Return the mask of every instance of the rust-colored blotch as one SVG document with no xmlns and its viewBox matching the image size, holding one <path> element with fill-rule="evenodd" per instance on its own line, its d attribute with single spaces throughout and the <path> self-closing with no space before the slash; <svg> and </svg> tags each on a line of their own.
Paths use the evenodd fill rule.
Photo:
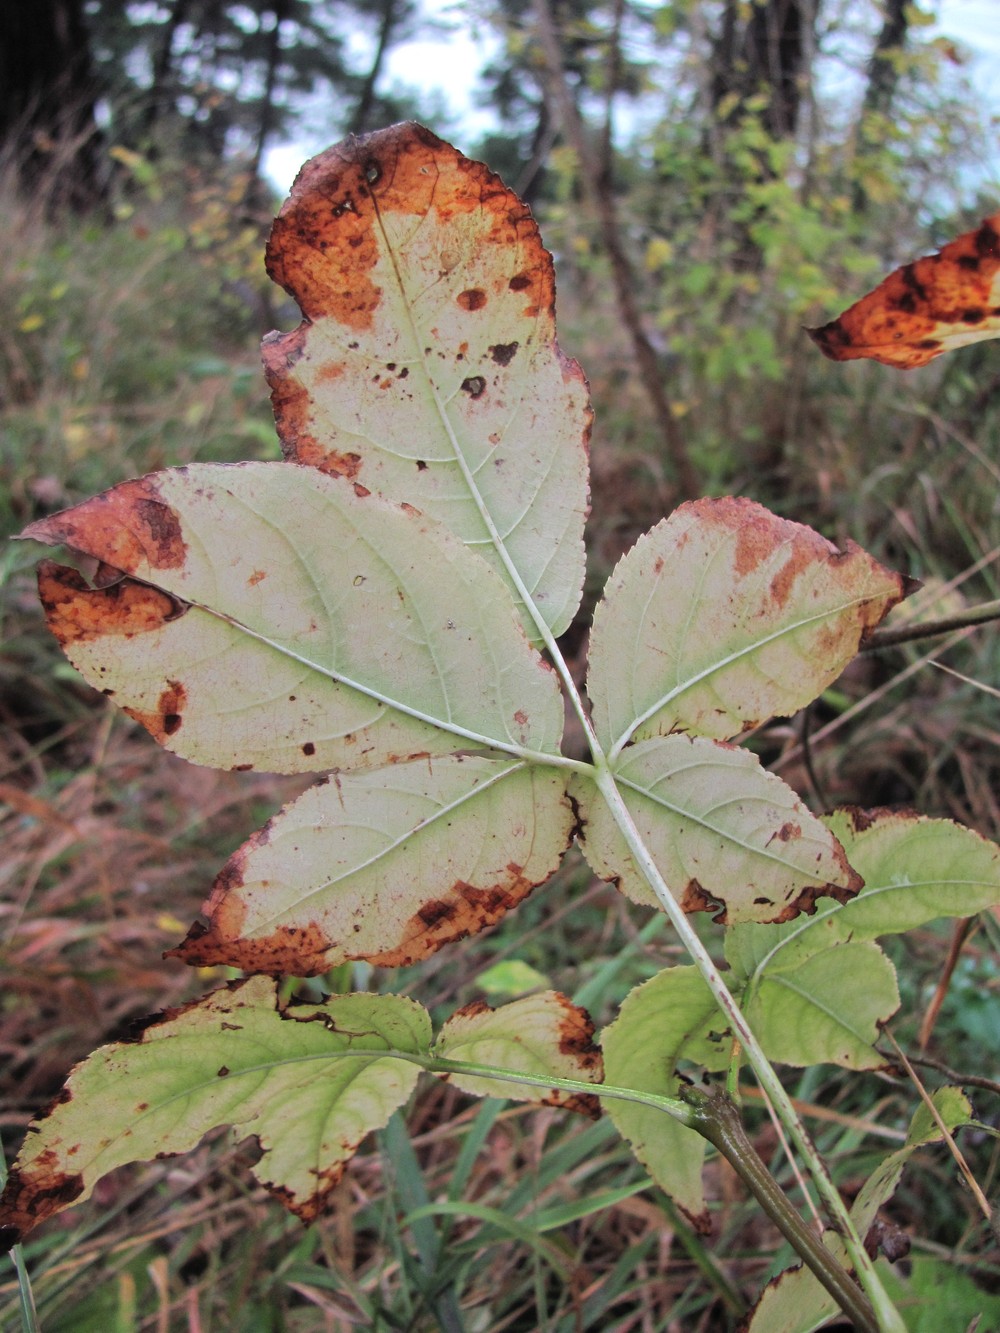
<svg viewBox="0 0 1000 1333">
<path fill-rule="evenodd" d="M 828 325 L 807 331 L 824 353 L 833 360 L 868 358 L 897 368 L 910 369 L 924 365 L 944 351 L 981 338 L 1000 336 L 1000 214 L 995 214 L 976 229 L 945 245 L 937 254 L 921 258 L 894 271 L 878 286 Z"/>
</svg>

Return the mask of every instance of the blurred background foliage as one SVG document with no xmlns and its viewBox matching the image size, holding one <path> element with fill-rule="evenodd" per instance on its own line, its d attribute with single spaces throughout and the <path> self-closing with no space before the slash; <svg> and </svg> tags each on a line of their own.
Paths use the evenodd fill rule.
<svg viewBox="0 0 1000 1333">
<path fill-rule="evenodd" d="M 596 410 L 588 598 L 566 648 L 582 664 L 588 613 L 613 564 L 639 533 L 694 493 L 744 493 L 840 542 L 851 538 L 925 583 L 908 614 L 933 615 L 998 596 L 1000 363 L 988 342 L 904 376 L 873 364 L 828 365 L 801 332 L 826 321 L 898 263 L 928 251 L 997 209 L 995 124 L 970 87 L 963 48 L 932 24 L 928 7 L 896 0 L 498 0 L 434 13 L 409 0 L 0 0 L 0 536 L 128 476 L 192 460 L 278 457 L 257 347 L 261 334 L 298 316 L 262 271 L 263 242 L 279 200 L 265 172 L 270 148 L 418 117 L 491 165 L 530 202 L 557 263 L 561 341 L 590 375 Z M 789 1258 L 719 1162 L 709 1168 L 717 1235 L 710 1249 L 687 1229 L 604 1126 L 468 1100 L 441 1085 L 421 1094 L 410 1118 L 414 1147 L 395 1129 L 360 1154 L 333 1218 L 302 1232 L 246 1184 L 240 1150 L 210 1142 L 189 1158 L 113 1177 L 90 1205 L 51 1224 L 30 1252 L 45 1330 L 291 1329 L 721 1329 L 733 1327 L 770 1271 Z M 0 893 L 0 1126 L 9 1150 L 75 1061 L 149 1011 L 187 999 L 207 982 L 159 959 L 191 921 L 221 860 L 298 787 L 296 781 L 195 770 L 162 751 L 82 684 L 48 641 L 33 588 L 34 551 L 7 544 L 0 553 Z M 779 720 L 749 742 L 816 807 L 905 803 L 1000 835 L 999 650 L 989 627 L 860 658 L 804 718 Z M 412 990 L 441 1014 L 484 993 L 493 1003 L 540 983 L 560 986 L 606 1023 L 629 987 L 679 956 L 668 932 L 572 862 L 507 923 L 403 976 L 348 968 L 327 985 Z M 979 1076 L 982 1119 L 997 1122 L 997 924 L 990 918 L 956 936 L 932 928 L 893 943 L 907 995 L 896 1038 L 954 1073 Z M 900 1192 L 894 1221 L 914 1232 L 914 1258 L 902 1276 L 915 1327 L 941 1328 L 1000 1289 L 1000 1250 L 951 1183 L 945 1159 L 927 1152 Z M 791 1084 L 847 1192 L 906 1130 L 914 1090 L 890 1077 L 815 1069 Z M 442 38 L 439 68 L 403 87 L 386 72 L 394 48 L 450 27 L 455 42 L 471 28 L 490 37 L 474 121 L 495 127 L 469 135 L 441 92 L 460 58 Z M 477 1217 L 408 1219 L 417 1207 L 467 1197 L 488 1210 Z M 965 1141 L 987 1193 L 997 1173 L 992 1139 Z M 0 1328 L 16 1327 L 14 1281 L 0 1272 Z M 790 1178 L 765 1118 L 757 1142 L 781 1178 Z"/>
</svg>

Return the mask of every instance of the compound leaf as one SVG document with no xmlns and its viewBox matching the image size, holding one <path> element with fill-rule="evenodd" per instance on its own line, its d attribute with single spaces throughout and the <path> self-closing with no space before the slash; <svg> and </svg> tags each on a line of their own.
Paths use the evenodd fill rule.
<svg viewBox="0 0 1000 1333">
<path fill-rule="evenodd" d="M 780 779 L 764 771 L 753 753 L 703 738 L 674 735 L 643 741 L 627 748 L 619 758 L 614 774 L 637 827 L 669 887 L 685 911 L 713 910 L 719 922 L 782 921 L 814 909 L 816 898 L 825 894 L 844 901 L 862 885 L 835 838 Z M 602 878 L 613 879 L 633 901 L 656 907 L 657 899 L 636 867 L 622 835 L 598 789 L 588 778 L 573 779 L 570 789 L 580 806 L 583 821 L 582 846 L 590 865 Z"/>
<path fill-rule="evenodd" d="M 776 516 L 750 500 L 723 497 L 686 503 L 642 537 L 617 565 L 594 615 L 588 683 L 598 737 L 613 755 L 629 742 L 682 730 L 717 739 L 730 738 L 777 714 L 790 715 L 819 695 L 853 657 L 864 637 L 906 593 L 904 581 L 849 541 L 842 552 L 811 529 Z"/>
<path fill-rule="evenodd" d="M 301 976 L 319 974 L 344 961 L 359 958 L 385 967 L 409 964 L 494 922 L 555 870 L 570 840 L 574 819 L 559 772 L 510 760 L 476 755 L 448 755 L 357 773 L 334 774 L 293 802 L 233 854 L 220 873 L 205 908 L 209 926 L 196 925 L 172 955 L 192 964 L 228 964 L 248 971 Z"/>
<path fill-rule="evenodd" d="M 693 1037 L 702 1036 L 717 1014 L 716 1001 L 695 967 L 670 967 L 631 991 L 622 1004 L 618 1018 L 601 1033 L 606 1082 L 661 1096 L 677 1096 L 676 1061 L 684 1056 Z M 604 1101 L 608 1116 L 659 1185 L 702 1233 L 711 1229 L 702 1189 L 705 1139 L 660 1111 L 640 1104 L 608 1098 Z"/>
<path fill-rule="evenodd" d="M 924 365 L 943 352 L 1000 335 L 1000 213 L 984 220 L 979 227 L 944 246 L 940 251 L 895 270 L 880 285 L 827 325 L 809 332 L 825 355 L 837 361 L 866 357 L 903 370 Z"/>
<path fill-rule="evenodd" d="M 586 1012 L 558 992 L 550 990 L 492 1009 L 480 1000 L 466 1006 L 447 1019 L 434 1045 L 434 1055 L 458 1062 L 468 1062 L 541 1077 L 550 1076 L 600 1084 L 603 1070 L 601 1052 L 592 1041 L 594 1026 Z M 547 1089 L 449 1071 L 441 1076 L 472 1095 L 503 1097 L 564 1107 L 596 1118 L 601 1110 L 597 1096 L 554 1088 Z"/>
<path fill-rule="evenodd" d="M 469 160 L 421 126 L 403 123 L 361 138 L 352 137 L 305 164 L 274 226 L 268 248 L 268 272 L 298 301 L 306 320 L 293 333 L 269 335 L 262 350 L 285 456 L 343 476 L 396 500 L 414 503 L 484 554 L 510 584 L 532 639 L 539 632 L 511 575 L 508 558 L 549 628 L 557 635 L 568 627 L 579 603 L 584 573 L 583 526 L 587 508 L 587 441 L 591 417 L 586 382 L 578 364 L 562 355 L 555 338 L 553 266 L 528 209 L 485 165 Z"/>
<path fill-rule="evenodd" d="M 57 1210 L 89 1196 L 97 1180 L 121 1164 L 191 1150 L 210 1129 L 228 1124 L 236 1141 L 254 1135 L 263 1153 L 253 1174 L 292 1211 L 306 1222 L 320 1215 L 347 1162 L 367 1133 L 382 1126 L 409 1097 L 420 1071 L 418 1065 L 393 1057 L 392 1051 L 426 1055 L 431 1041 L 430 1017 L 417 1003 L 403 997 L 362 994 L 332 997 L 323 1004 L 277 1008 L 274 983 L 262 977 L 236 983 L 153 1020 L 137 1040 L 102 1047 L 73 1070 L 60 1097 L 29 1135 L 0 1199 L 0 1229 L 11 1245 Z"/>
<path fill-rule="evenodd" d="M 275 462 L 228 465 L 199 464 L 134 480 L 29 527 L 23 535 L 52 544 L 63 543 L 102 562 L 97 586 L 89 588 L 77 572 L 48 564 L 41 573 L 41 590 L 50 626 L 74 664 L 89 681 L 111 695 L 170 749 L 201 764 L 289 772 L 370 766 L 417 754 L 442 753 L 463 744 L 557 751 L 564 716 L 556 678 L 525 640 L 507 591 L 486 564 L 430 519 L 310 469 Z"/>
</svg>

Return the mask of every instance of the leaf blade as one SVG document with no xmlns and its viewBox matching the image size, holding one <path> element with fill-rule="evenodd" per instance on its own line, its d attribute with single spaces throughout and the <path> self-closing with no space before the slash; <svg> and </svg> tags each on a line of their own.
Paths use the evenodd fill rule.
<svg viewBox="0 0 1000 1333">
<path fill-rule="evenodd" d="M 812 909 L 818 895 L 851 898 L 862 883 L 834 838 L 781 780 L 761 768 L 756 755 L 718 742 L 680 734 L 639 742 L 622 752 L 615 775 L 639 832 L 667 883 L 685 911 L 716 910 L 716 920 L 734 924 L 742 921 L 787 920 Z M 614 880 L 632 901 L 655 907 L 659 903 L 639 872 L 607 806 L 588 779 L 575 779 L 570 790 L 580 803 L 584 824 L 580 843 L 590 865 L 601 878 Z"/>
<path fill-rule="evenodd" d="M 922 366 L 944 352 L 1000 335 L 1000 214 L 995 214 L 935 253 L 898 268 L 874 289 L 827 325 L 807 331 L 826 356 L 836 361 L 868 358 L 902 370 Z"/>
<path fill-rule="evenodd" d="M 854 656 L 862 639 L 904 594 L 904 582 L 850 542 L 842 553 L 811 529 L 778 517 L 746 499 L 728 498 L 687 503 L 645 535 L 620 561 L 594 614 L 588 683 L 599 739 L 614 754 L 627 743 L 680 730 L 724 741 L 776 714 L 789 715 L 818 695 Z"/>
<path fill-rule="evenodd" d="M 450 1060 L 495 1066 L 514 1072 L 600 1083 L 604 1069 L 600 1051 L 592 1042 L 594 1026 L 586 1012 L 557 991 L 548 990 L 492 1009 L 479 1000 L 459 1010 L 446 1021 L 435 1043 L 434 1054 Z M 598 1097 L 554 1088 L 549 1090 L 451 1071 L 442 1076 L 471 1095 L 501 1097 L 558 1106 L 595 1118 L 601 1113 Z"/>
<path fill-rule="evenodd" d="M 671 967 L 633 989 L 622 1004 L 618 1018 L 600 1034 L 607 1082 L 662 1096 L 676 1097 L 679 1081 L 674 1070 L 692 1035 L 702 1031 L 717 1012 L 715 1000 L 695 967 Z M 608 1098 L 604 1109 L 658 1185 L 670 1196 L 699 1232 L 706 1233 L 712 1228 L 702 1189 L 705 1139 L 654 1108 Z"/>
<path fill-rule="evenodd" d="M 555 339 L 553 266 L 527 208 L 483 164 L 470 161 L 421 126 L 404 123 L 359 139 L 351 137 L 305 165 L 271 232 L 268 271 L 299 303 L 306 318 L 297 331 L 267 337 L 262 351 L 285 456 L 346 476 L 376 492 L 419 506 L 481 552 L 511 585 L 529 637 L 538 640 L 538 628 L 511 579 L 510 561 L 554 636 L 567 628 L 579 604 L 583 580 L 583 524 L 587 509 L 586 445 L 591 417 L 585 379 L 577 363 L 562 354 Z"/>
<path fill-rule="evenodd" d="M 87 590 L 76 574 L 49 576 L 45 594 L 50 623 L 68 654 L 90 682 L 117 696 L 161 743 L 197 762 L 289 772 L 369 766 L 414 753 L 444 753 L 462 742 L 558 752 L 563 707 L 555 677 L 525 640 L 506 590 L 487 567 L 433 521 L 408 508 L 395 507 L 309 468 L 277 463 L 201 464 L 145 477 L 30 526 L 23 535 L 76 548 L 130 577 L 122 583 Z"/>
<path fill-rule="evenodd" d="M 73 1070 L 62 1095 L 27 1140 L 0 1201 L 0 1219 L 12 1243 L 66 1204 L 87 1198 L 97 1180 L 121 1164 L 190 1150 L 210 1128 L 229 1124 L 237 1141 L 255 1134 L 264 1152 L 253 1172 L 282 1202 L 306 1222 L 318 1217 L 358 1143 L 407 1099 L 421 1070 L 414 1064 L 390 1057 L 391 1048 L 423 1055 L 430 1045 L 430 1018 L 417 1003 L 397 996 L 333 996 L 323 1005 L 294 1006 L 284 1012 L 277 1010 L 275 984 L 261 977 L 236 983 L 153 1020 L 137 1041 L 102 1047 Z M 352 1048 L 385 1050 L 387 1055 L 335 1060 Z M 289 1116 L 299 1128 L 289 1133 Z"/>
<path fill-rule="evenodd" d="M 256 972 L 304 976 L 320 974 L 345 961 L 361 959 L 385 968 L 409 964 L 496 921 L 554 872 L 571 838 L 573 815 L 558 772 L 483 756 L 445 755 L 352 774 L 335 774 L 291 803 L 233 855 L 221 871 L 204 909 L 209 926 L 195 925 L 184 942 L 168 954 L 192 965 L 225 964 Z"/>
</svg>

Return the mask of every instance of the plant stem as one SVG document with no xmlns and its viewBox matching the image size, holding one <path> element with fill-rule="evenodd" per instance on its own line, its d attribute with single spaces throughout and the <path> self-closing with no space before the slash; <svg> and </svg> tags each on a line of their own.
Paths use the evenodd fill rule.
<svg viewBox="0 0 1000 1333">
<path fill-rule="evenodd" d="M 800 1152 L 831 1217 L 841 1235 L 859 1279 L 877 1313 L 882 1333 L 905 1333 L 905 1325 L 885 1291 L 837 1189 L 777 1075 L 713 961 L 663 879 L 634 822 L 609 767 L 595 756 L 595 780 L 626 842 L 637 868 L 654 892 L 733 1030 L 733 1036 L 743 1044 L 749 1064 Z"/>
<path fill-rule="evenodd" d="M 893 646 L 937 636 L 959 629 L 985 624 L 1000 619 L 1000 599 L 981 604 L 954 615 L 936 620 L 920 622 L 899 627 L 875 630 L 859 648 L 859 652 L 873 652 Z"/>
<path fill-rule="evenodd" d="M 880 1325 L 871 1304 L 840 1263 L 793 1207 L 756 1152 L 745 1131 L 738 1111 L 729 1097 L 719 1090 L 708 1093 L 688 1087 L 685 1098 L 693 1107 L 698 1117 L 697 1129 L 732 1165 L 766 1214 L 778 1228 L 844 1312 L 863 1333 L 879 1333 Z"/>
</svg>

